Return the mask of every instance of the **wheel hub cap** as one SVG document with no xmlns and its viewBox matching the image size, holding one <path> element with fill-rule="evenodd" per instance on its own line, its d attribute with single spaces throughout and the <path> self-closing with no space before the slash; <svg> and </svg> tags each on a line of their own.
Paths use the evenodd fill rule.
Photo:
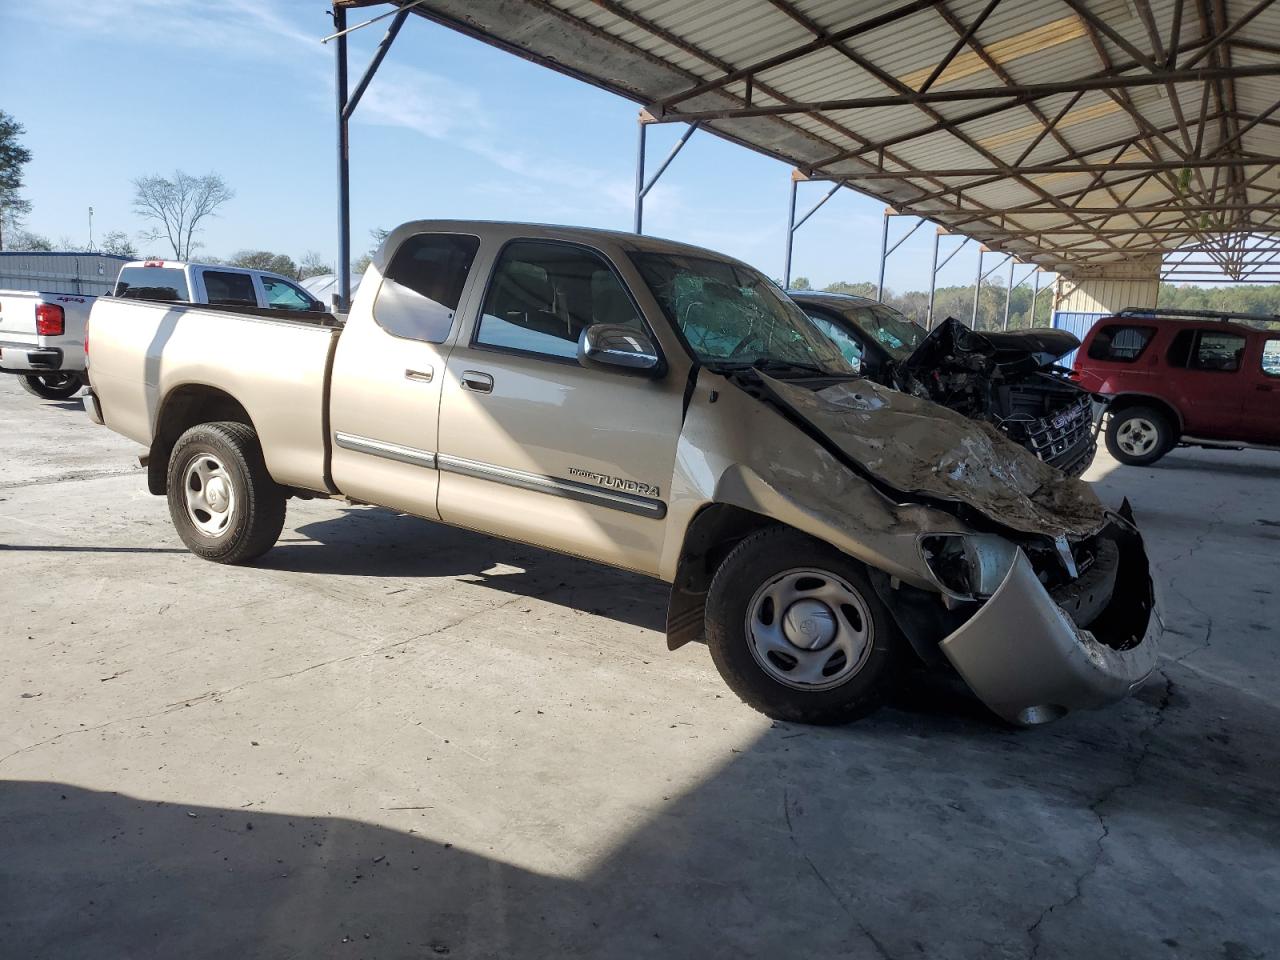
<svg viewBox="0 0 1280 960">
<path fill-rule="evenodd" d="M 837 629 L 835 616 L 829 607 L 818 599 L 804 599 L 792 604 L 786 611 L 782 620 L 783 633 L 787 640 L 798 648 L 806 650 L 819 650 L 829 645 L 835 637 Z"/>
<path fill-rule="evenodd" d="M 216 512 L 225 512 L 230 503 L 230 493 L 226 480 L 218 475 L 210 479 L 206 491 L 206 497 L 211 508 Z"/>
<path fill-rule="evenodd" d="M 199 532 L 210 537 L 220 537 L 230 529 L 237 505 L 234 488 L 226 468 L 217 457 L 207 453 L 200 453 L 189 460 L 183 471 L 183 490 L 188 517 Z"/>
<path fill-rule="evenodd" d="M 1154 446 L 1157 439 L 1158 431 L 1152 422 L 1143 418 L 1135 418 L 1125 422 L 1119 430 L 1117 439 L 1122 450 L 1131 455 L 1142 456 L 1149 452 Z"/>
<path fill-rule="evenodd" d="M 819 568 L 795 568 L 779 573 L 760 586 L 748 604 L 746 616 L 746 639 L 756 663 L 775 681 L 796 689 L 815 691 L 837 687 L 863 668 L 874 646 L 874 624 L 864 596 L 845 579 Z"/>
</svg>

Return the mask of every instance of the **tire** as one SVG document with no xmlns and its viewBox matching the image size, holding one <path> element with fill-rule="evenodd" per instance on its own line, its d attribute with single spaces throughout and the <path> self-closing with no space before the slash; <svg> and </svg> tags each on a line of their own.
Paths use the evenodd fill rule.
<svg viewBox="0 0 1280 960">
<path fill-rule="evenodd" d="M 287 495 L 268 474 L 254 429 L 239 422 L 212 422 L 196 425 L 182 434 L 173 448 L 168 465 L 166 484 L 170 515 L 179 536 L 191 552 L 207 560 L 227 564 L 245 564 L 264 554 L 275 544 L 284 525 Z"/>
<path fill-rule="evenodd" d="M 1177 443 L 1177 433 L 1166 414 L 1158 409 L 1147 406 L 1130 406 L 1110 415 L 1106 433 L 1106 446 L 1111 455 L 1120 462 L 1127 465 L 1142 466 L 1154 463 L 1167 453 Z"/>
<path fill-rule="evenodd" d="M 829 545 L 786 527 L 770 527 L 748 536 L 724 559 L 713 579 L 707 599 L 706 632 L 712 659 L 725 682 L 747 705 L 776 720 L 823 725 L 844 724 L 876 710 L 894 686 L 902 660 L 903 643 L 895 624 L 873 589 L 861 564 Z M 790 637 L 810 644 L 811 650 L 796 645 Z"/>
<path fill-rule="evenodd" d="M 50 374 L 40 374 L 22 375 L 20 379 L 22 387 L 29 393 L 44 400 L 58 401 L 72 398 L 84 387 L 83 377 L 76 373 L 52 373 Z"/>
</svg>

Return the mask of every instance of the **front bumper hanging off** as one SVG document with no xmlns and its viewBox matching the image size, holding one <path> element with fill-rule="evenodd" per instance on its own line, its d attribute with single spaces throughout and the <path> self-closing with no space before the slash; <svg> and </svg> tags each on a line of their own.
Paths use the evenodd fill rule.
<svg viewBox="0 0 1280 960">
<path fill-rule="evenodd" d="M 1030 562 L 1021 549 L 1000 586 L 975 615 L 941 642 L 941 649 L 974 693 L 995 713 L 1014 724 L 1033 725 L 1056 719 L 1073 710 L 1098 707 L 1125 697 L 1141 685 L 1155 667 L 1161 629 L 1148 562 L 1137 528 L 1117 524 L 1119 553 L 1111 598 L 1086 629 L 1079 627 L 1039 581 Z"/>
</svg>

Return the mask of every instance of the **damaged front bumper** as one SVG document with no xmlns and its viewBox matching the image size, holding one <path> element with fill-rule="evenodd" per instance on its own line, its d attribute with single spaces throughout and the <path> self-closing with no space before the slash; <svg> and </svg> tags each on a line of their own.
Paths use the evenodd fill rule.
<svg viewBox="0 0 1280 960">
<path fill-rule="evenodd" d="M 1115 571 L 1108 602 L 1089 621 L 1089 630 L 1080 627 L 1039 581 L 1030 561 L 1020 549 L 999 587 L 972 618 L 940 642 L 942 651 L 976 695 L 995 713 L 1014 724 L 1033 725 L 1054 720 L 1073 710 L 1098 707 L 1122 699 L 1141 685 L 1155 667 L 1160 629 L 1149 565 L 1140 536 L 1131 524 L 1117 525 Z M 1070 605 L 1077 607 L 1088 600 L 1073 594 Z"/>
</svg>

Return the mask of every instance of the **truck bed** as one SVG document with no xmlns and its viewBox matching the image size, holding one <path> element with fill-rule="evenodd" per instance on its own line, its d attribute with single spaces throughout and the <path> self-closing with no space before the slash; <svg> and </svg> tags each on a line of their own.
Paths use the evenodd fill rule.
<svg viewBox="0 0 1280 960">
<path fill-rule="evenodd" d="M 326 489 L 327 377 L 341 326 L 331 315 L 267 309 L 153 302 L 105 297 L 96 302 L 90 318 L 89 375 L 107 426 L 149 447 L 164 404 L 219 396 L 244 409 L 259 435 L 268 470 L 279 484 L 322 492 Z"/>
</svg>

